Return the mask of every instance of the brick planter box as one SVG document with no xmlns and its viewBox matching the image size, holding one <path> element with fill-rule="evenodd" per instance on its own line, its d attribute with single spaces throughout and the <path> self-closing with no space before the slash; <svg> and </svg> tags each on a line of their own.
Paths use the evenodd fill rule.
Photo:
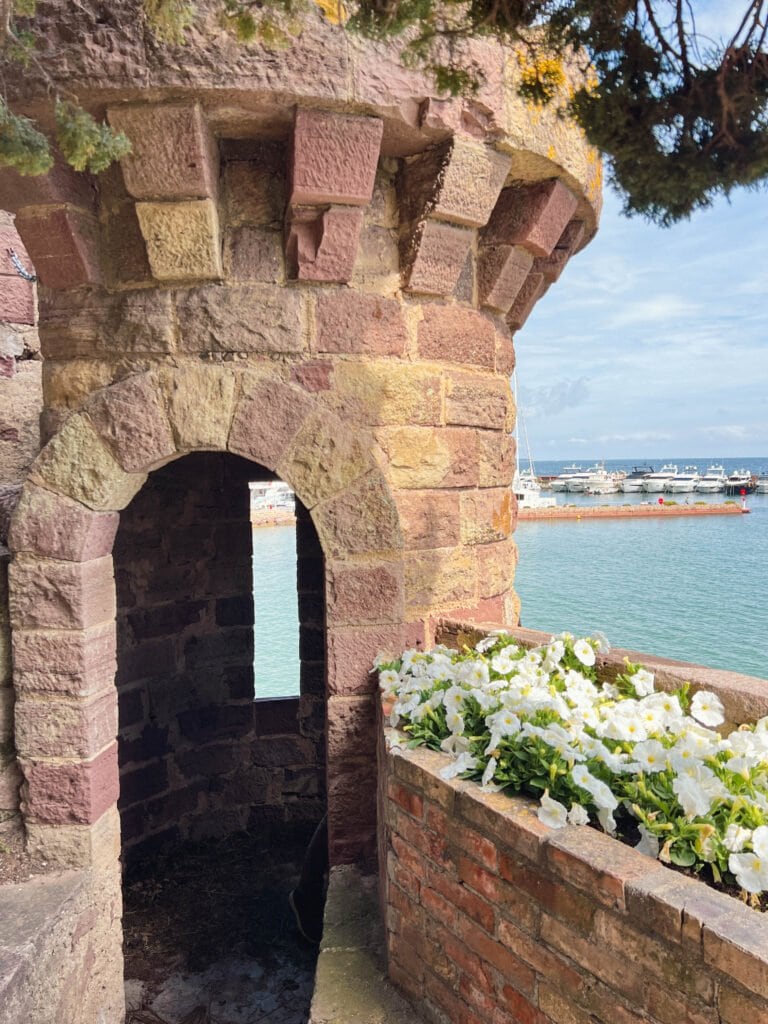
<svg viewBox="0 0 768 1024">
<path fill-rule="evenodd" d="M 423 748 L 387 753 L 385 728 L 380 729 L 379 809 L 382 898 L 385 907 L 390 977 L 428 1019 L 470 1024 L 498 1024 L 503 1021 L 545 1024 L 755 1024 L 768 1022 L 768 918 L 589 827 L 546 828 L 536 817 L 537 803 L 526 798 L 483 793 L 477 783 L 442 779 L 438 773 L 450 758 Z M 720 697 L 733 685 L 729 711 L 742 706 L 754 680 L 717 672 Z M 704 674 L 711 689 L 713 671 L 687 666 L 689 679 Z M 666 663 L 673 679 L 684 666 Z"/>
</svg>

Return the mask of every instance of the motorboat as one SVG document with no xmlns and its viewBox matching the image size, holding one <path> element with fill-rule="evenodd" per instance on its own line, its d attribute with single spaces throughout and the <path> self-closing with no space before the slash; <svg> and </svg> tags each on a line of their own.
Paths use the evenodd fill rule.
<svg viewBox="0 0 768 1024">
<path fill-rule="evenodd" d="M 756 479 L 748 469 L 739 469 L 731 473 L 728 477 L 725 486 L 725 492 L 727 495 L 734 496 L 753 493 L 756 489 Z"/>
<path fill-rule="evenodd" d="M 654 467 L 650 465 L 636 466 L 618 482 L 618 490 L 624 493 L 640 493 L 643 489 L 643 483 L 646 478 L 654 472 Z"/>
<path fill-rule="evenodd" d="M 700 478 L 695 487 L 696 492 L 701 493 L 716 493 L 724 491 L 728 479 L 723 466 L 720 464 L 711 464 Z"/>
<path fill-rule="evenodd" d="M 551 485 L 552 490 L 558 492 L 563 492 L 568 490 L 568 484 L 574 477 L 579 476 L 585 472 L 582 466 L 574 464 L 564 467 L 561 473 L 552 480 Z"/>
<path fill-rule="evenodd" d="M 764 474 L 758 478 L 756 483 L 755 488 L 756 493 L 763 494 L 768 494 L 768 474 Z"/>
<path fill-rule="evenodd" d="M 541 494 L 540 484 L 531 470 L 516 470 L 513 479 L 513 491 L 518 503 L 518 510 L 550 508 L 556 506 L 556 499 L 552 496 L 545 496 Z"/>
<path fill-rule="evenodd" d="M 667 482 L 678 473 L 678 466 L 673 464 L 664 464 L 660 470 L 648 474 L 643 481 L 641 490 L 645 493 L 660 493 L 664 491 Z"/>
<path fill-rule="evenodd" d="M 588 473 L 587 481 L 585 482 L 584 493 L 593 494 L 606 494 L 615 493 L 619 490 L 616 475 L 606 471 L 604 463 L 597 463 Z"/>
<path fill-rule="evenodd" d="M 688 465 L 681 471 L 673 475 L 666 483 L 664 489 L 668 493 L 691 493 L 695 490 L 697 485 L 701 478 L 697 466 L 692 465 Z"/>
</svg>

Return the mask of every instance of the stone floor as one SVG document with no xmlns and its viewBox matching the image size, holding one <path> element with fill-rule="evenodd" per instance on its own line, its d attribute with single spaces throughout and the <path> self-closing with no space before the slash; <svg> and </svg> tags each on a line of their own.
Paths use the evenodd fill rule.
<svg viewBox="0 0 768 1024">
<path fill-rule="evenodd" d="M 126 969 L 127 1024 L 223 1024 L 303 1024 L 308 1020 L 318 950 L 299 937 L 286 897 L 297 879 L 304 847 L 303 839 L 268 845 L 251 836 L 243 835 L 191 845 L 173 856 L 133 870 L 124 890 L 124 922 Z"/>
</svg>

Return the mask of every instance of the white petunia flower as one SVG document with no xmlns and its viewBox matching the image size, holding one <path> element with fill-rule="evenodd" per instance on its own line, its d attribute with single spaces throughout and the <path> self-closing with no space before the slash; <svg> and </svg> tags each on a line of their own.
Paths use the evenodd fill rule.
<svg viewBox="0 0 768 1024">
<path fill-rule="evenodd" d="M 379 685 L 380 689 L 387 691 L 397 686 L 400 680 L 398 672 L 392 669 L 381 670 L 379 674 Z"/>
<path fill-rule="evenodd" d="M 704 691 L 699 691 L 694 696 L 691 703 L 690 715 L 704 725 L 710 727 L 717 726 L 725 721 L 723 704 L 715 694 Z"/>
<path fill-rule="evenodd" d="M 581 804 L 573 803 L 567 814 L 568 823 L 572 825 L 585 825 L 589 824 L 589 815 L 586 809 Z"/>
<path fill-rule="evenodd" d="M 641 838 L 638 844 L 634 848 L 639 852 L 655 859 L 658 858 L 660 847 L 660 842 L 658 838 L 648 831 L 648 830 L 642 823 L 639 827 Z"/>
<path fill-rule="evenodd" d="M 687 818 L 691 818 L 708 814 L 711 805 L 708 797 L 696 780 L 687 774 L 680 774 L 675 777 L 672 783 L 672 788 Z"/>
<path fill-rule="evenodd" d="M 605 783 L 593 776 L 585 765 L 575 765 L 571 772 L 571 778 L 576 785 L 585 790 L 591 795 L 598 809 L 604 809 L 611 811 L 618 807 L 618 801 L 610 789 Z"/>
<path fill-rule="evenodd" d="M 644 669 L 640 669 L 628 678 L 633 686 L 638 697 L 647 696 L 654 692 L 654 674 Z"/>
<path fill-rule="evenodd" d="M 458 755 L 457 759 L 441 769 L 440 774 L 442 778 L 448 780 L 453 778 L 477 767 L 477 759 L 466 751 Z"/>
<path fill-rule="evenodd" d="M 487 792 L 499 792 L 503 787 L 499 785 L 493 784 L 493 776 L 498 763 L 496 758 L 490 757 L 483 774 L 481 782 L 482 789 Z"/>
<path fill-rule="evenodd" d="M 752 852 L 730 854 L 728 863 L 729 869 L 735 876 L 738 885 L 749 893 L 759 893 L 768 889 L 768 826 L 761 826 L 754 831 L 752 838 Z"/>
<path fill-rule="evenodd" d="M 594 649 L 590 643 L 585 639 L 578 639 L 573 646 L 574 653 L 578 660 L 584 665 L 588 667 L 595 665 L 596 657 Z"/>
<path fill-rule="evenodd" d="M 667 759 L 667 751 L 660 742 L 653 740 L 647 740 L 636 744 L 633 750 L 633 756 L 638 764 L 641 771 L 653 774 L 665 770 Z"/>
<path fill-rule="evenodd" d="M 540 800 L 540 807 L 537 812 L 537 816 L 542 823 L 553 829 L 558 829 L 566 826 L 568 813 L 567 808 L 559 802 L 549 797 L 549 793 L 546 789 Z"/>
</svg>

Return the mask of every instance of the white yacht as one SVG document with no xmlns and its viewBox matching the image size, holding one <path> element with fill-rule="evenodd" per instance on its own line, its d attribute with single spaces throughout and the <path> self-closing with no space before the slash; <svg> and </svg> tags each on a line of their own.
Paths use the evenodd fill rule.
<svg viewBox="0 0 768 1024">
<path fill-rule="evenodd" d="M 542 496 L 539 481 L 535 476 L 532 469 L 522 470 L 516 469 L 513 480 L 513 491 L 518 502 L 518 510 L 548 508 L 556 506 L 556 499 L 551 496 Z"/>
<path fill-rule="evenodd" d="M 696 492 L 701 493 L 716 493 L 724 491 L 727 479 L 724 468 L 721 464 L 711 464 L 700 478 L 695 488 Z"/>
<path fill-rule="evenodd" d="M 584 492 L 590 494 L 605 494 L 616 493 L 618 490 L 618 484 L 615 474 L 607 473 L 604 463 L 597 463 L 588 473 L 587 479 L 585 483 Z"/>
<path fill-rule="evenodd" d="M 666 464 L 660 470 L 649 474 L 645 478 L 642 485 L 642 491 L 645 493 L 660 493 L 664 491 L 666 483 L 675 475 L 678 473 L 678 465 Z"/>
<path fill-rule="evenodd" d="M 733 471 L 728 477 L 725 486 L 725 491 L 727 495 L 734 496 L 753 493 L 756 488 L 756 484 L 751 472 L 747 468 Z"/>
<path fill-rule="evenodd" d="M 768 474 L 764 471 L 758 479 L 755 486 L 756 493 L 763 494 L 768 494 Z"/>
<path fill-rule="evenodd" d="M 569 489 L 568 484 L 571 479 L 584 473 L 583 467 L 579 465 L 573 464 L 569 466 L 565 466 L 560 474 L 552 480 L 551 485 L 552 490 L 558 492 L 563 492 Z"/>
<path fill-rule="evenodd" d="M 626 474 L 622 480 L 618 482 L 618 489 L 624 493 L 640 493 L 643 489 L 643 483 L 646 478 L 655 471 L 652 465 L 646 465 L 644 466 L 635 466 L 630 473 Z"/>
<path fill-rule="evenodd" d="M 695 490 L 697 485 L 701 478 L 697 466 L 688 465 L 681 471 L 673 475 L 667 482 L 664 489 L 668 493 L 691 493 Z"/>
</svg>

